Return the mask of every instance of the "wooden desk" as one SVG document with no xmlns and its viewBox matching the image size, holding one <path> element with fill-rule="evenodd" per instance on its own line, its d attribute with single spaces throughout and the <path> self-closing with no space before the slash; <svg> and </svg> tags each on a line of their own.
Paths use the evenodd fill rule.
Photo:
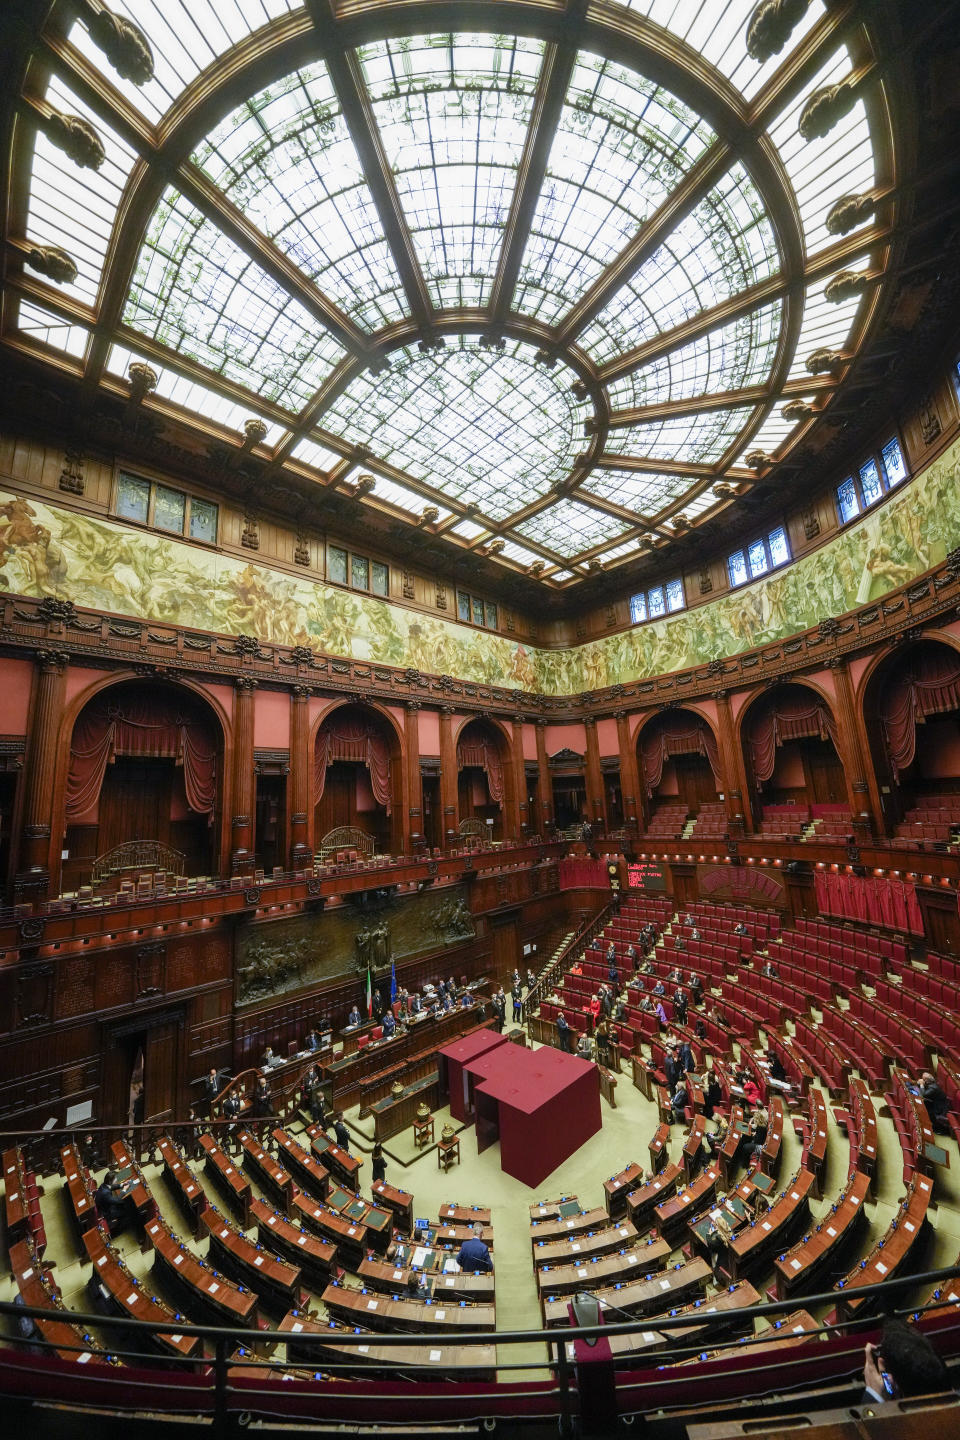
<svg viewBox="0 0 960 1440">
<path fill-rule="evenodd" d="M 813 1195 L 819 1199 L 822 1194 L 822 1180 L 826 1162 L 827 1140 L 827 1116 L 826 1103 L 820 1089 L 811 1089 L 808 1095 L 808 1118 L 809 1130 L 807 1148 L 806 1167 L 813 1177 Z"/>
<path fill-rule="evenodd" d="M 618 1081 L 615 1075 L 605 1066 L 597 1064 L 597 1068 L 599 1079 L 599 1086 L 601 1095 L 612 1108 L 616 1108 L 615 1092 Z"/>
<path fill-rule="evenodd" d="M 535 1202 L 529 1206 L 529 1215 L 531 1223 L 537 1222 L 548 1219 L 559 1219 L 565 1206 L 579 1214 L 580 1210 L 577 1195 L 559 1197 L 557 1200 L 548 1200 Z"/>
<path fill-rule="evenodd" d="M 288 1336 L 286 1349 L 288 1362 L 297 1363 L 300 1359 L 313 1366 L 323 1360 L 346 1366 L 385 1371 L 392 1379 L 399 1375 L 417 1378 L 445 1379 L 453 1374 L 458 1378 L 493 1382 L 496 1377 L 496 1346 L 458 1346 L 437 1338 L 423 1345 L 379 1346 L 374 1335 L 361 1344 L 347 1345 L 337 1342 L 338 1331 L 311 1319 L 302 1312 L 291 1312 L 277 1327 Z"/>
<path fill-rule="evenodd" d="M 397 1064 L 414 1062 L 417 1057 L 426 1057 L 466 1033 L 477 1028 L 493 1028 L 493 1019 L 478 1023 L 479 1004 L 465 1008 L 458 1007 L 437 1017 L 425 1016 L 391 1038 L 370 1043 L 360 1051 L 322 1065 L 323 1076 L 333 1083 L 335 1109 L 346 1110 L 361 1101 L 363 1082 L 376 1073 Z"/>
<path fill-rule="evenodd" d="M 662 1121 L 648 1144 L 651 1170 L 655 1173 L 661 1171 L 666 1163 L 670 1136 L 670 1124 Z"/>
<path fill-rule="evenodd" d="M 782 1097 L 776 1095 L 770 1099 L 768 1110 L 769 1120 L 767 1138 L 761 1151 L 760 1166 L 763 1172 L 771 1177 L 776 1175 L 781 1153 L 785 1106 Z"/>
<path fill-rule="evenodd" d="M 136 1212 L 138 1221 L 143 1227 L 158 1211 L 139 1166 L 133 1158 L 122 1140 L 115 1141 L 111 1148 L 115 1169 L 120 1171 L 127 1170 L 131 1171 L 134 1182 L 129 1192 L 129 1196 Z"/>
<path fill-rule="evenodd" d="M 14 1243 L 24 1238 L 27 1231 L 27 1204 L 24 1190 L 22 1157 L 18 1147 L 12 1147 L 3 1153 L 2 1159 L 5 1185 L 5 1224 L 8 1243 Z"/>
<path fill-rule="evenodd" d="M 302 1303 L 300 1268 L 279 1259 L 271 1252 L 238 1231 L 213 1206 L 207 1206 L 201 1217 L 202 1227 L 210 1237 L 209 1256 L 222 1272 L 245 1286 L 250 1286 L 264 1307 L 282 1315 Z"/>
<path fill-rule="evenodd" d="M 535 1243 L 533 1253 L 534 1266 L 538 1269 L 544 1266 L 586 1261 L 635 1244 L 640 1234 L 631 1222 L 624 1220 L 616 1224 L 604 1223 L 593 1231 L 568 1237 L 564 1236 Z"/>
<path fill-rule="evenodd" d="M 535 1256 L 537 1246 L 545 1242 L 574 1237 L 590 1230 L 608 1227 L 608 1217 L 604 1208 L 597 1207 L 587 1211 L 581 1211 L 554 1220 L 532 1221 L 530 1228 L 531 1243 Z"/>
<path fill-rule="evenodd" d="M 49 1270 L 45 1269 L 37 1257 L 29 1240 L 23 1239 L 10 1245 L 9 1256 L 10 1265 L 18 1291 L 25 1305 L 48 1310 L 50 1315 L 36 1316 L 32 1322 L 45 1343 L 59 1359 L 85 1364 L 93 1357 L 105 1362 L 109 1358 L 98 1344 L 78 1326 L 59 1316 L 63 1308 L 60 1293 Z"/>
<path fill-rule="evenodd" d="M 613 1288 L 593 1292 L 601 1306 L 612 1306 L 633 1316 L 653 1315 L 662 1313 L 702 1292 L 705 1285 L 712 1277 L 710 1266 L 703 1260 L 698 1258 L 674 1270 L 644 1278 Z M 547 1329 L 568 1325 L 568 1300 L 563 1296 L 556 1300 L 544 1302 L 544 1324 Z"/>
<path fill-rule="evenodd" d="M 241 1132 L 239 1140 L 243 1154 L 243 1167 L 252 1173 L 259 1184 L 278 1207 L 290 1214 L 295 1188 L 293 1178 L 289 1172 L 267 1152 L 256 1137 L 248 1132 Z"/>
<path fill-rule="evenodd" d="M 488 1303 L 493 1302 L 495 1291 L 495 1278 L 492 1272 L 477 1272 L 446 1273 L 441 1270 L 427 1273 L 407 1264 L 395 1264 L 389 1261 L 367 1257 L 361 1262 L 356 1273 L 368 1290 L 389 1294 L 406 1293 L 411 1275 L 419 1273 L 423 1275 L 427 1288 L 423 1294 L 438 1301 L 446 1297 Z M 446 1256 L 448 1263 L 452 1257 Z"/>
<path fill-rule="evenodd" d="M 720 1175 L 719 1164 L 715 1162 L 707 1169 L 698 1178 L 656 1205 L 653 1213 L 658 1234 L 674 1242 L 682 1234 L 688 1222 L 713 1200 Z"/>
<path fill-rule="evenodd" d="M 642 1231 L 650 1223 L 656 1206 L 674 1191 L 683 1172 L 680 1164 L 672 1163 L 649 1182 L 629 1193 L 626 1200 L 628 1216 L 638 1229 Z"/>
<path fill-rule="evenodd" d="M 437 1152 L 438 1168 L 446 1172 L 452 1164 L 460 1162 L 460 1141 L 459 1136 L 454 1136 L 446 1140 L 442 1139 L 437 1143 Z"/>
<path fill-rule="evenodd" d="M 488 1207 L 476 1206 L 461 1206 L 452 1201 L 441 1206 L 438 1213 L 438 1224 L 470 1225 L 478 1223 L 486 1227 L 491 1226 L 491 1211 Z"/>
<path fill-rule="evenodd" d="M 88 1228 L 97 1224 L 98 1219 L 95 1201 L 95 1186 L 81 1163 L 76 1145 L 72 1144 L 62 1148 L 60 1152 L 61 1168 L 65 1178 L 71 1213 L 75 1224 L 77 1236 L 81 1237 Z"/>
<path fill-rule="evenodd" d="M 358 1195 L 337 1186 L 329 1192 L 326 1203 L 328 1209 L 335 1211 L 343 1218 L 355 1225 L 363 1225 L 367 1232 L 367 1244 L 379 1253 L 384 1253 L 388 1247 L 392 1236 L 392 1211 L 375 1207 Z"/>
<path fill-rule="evenodd" d="M 344 1263 L 351 1268 L 363 1258 L 367 1247 L 367 1228 L 361 1224 L 351 1224 L 349 1220 L 299 1191 L 295 1190 L 292 1211 L 292 1220 L 300 1222 L 309 1230 L 334 1244 L 340 1250 Z"/>
<path fill-rule="evenodd" d="M 749 1349 L 751 1354 L 760 1350 L 788 1348 L 808 1343 L 811 1333 L 819 1329 L 819 1323 L 807 1310 L 799 1309 L 782 1317 L 761 1333 L 741 1341 L 738 1345 L 709 1351 L 707 1360 L 733 1359 L 741 1355 L 744 1349 Z M 699 1356 L 680 1363 L 689 1364 L 701 1364 Z"/>
<path fill-rule="evenodd" d="M 672 1253 L 672 1246 L 659 1238 L 649 1237 L 629 1248 L 621 1249 L 616 1252 L 591 1256 L 580 1254 L 572 1263 L 556 1265 L 546 1264 L 539 1266 L 536 1273 L 537 1285 L 541 1300 L 548 1296 L 574 1293 L 579 1290 L 592 1290 L 609 1286 L 639 1274 L 648 1275 L 663 1268 Z"/>
<path fill-rule="evenodd" d="M 226 1197 L 234 1211 L 240 1215 L 244 1228 L 248 1228 L 252 1194 L 250 1182 L 228 1154 L 222 1150 L 210 1134 L 200 1134 L 199 1143 L 205 1154 L 204 1172 L 213 1180 L 217 1187 Z"/>
<path fill-rule="evenodd" d="M 806 1223 L 809 1213 L 809 1197 L 815 1184 L 809 1171 L 801 1170 L 767 1214 L 737 1234 L 727 1250 L 733 1279 L 739 1278 L 768 1260 L 769 1254 L 783 1249 L 794 1232 Z"/>
<path fill-rule="evenodd" d="M 153 1324 L 171 1322 L 171 1332 L 157 1332 L 147 1337 L 145 1343 L 165 1354 L 172 1354 L 182 1358 L 202 1358 L 203 1350 L 199 1337 L 176 1333 L 176 1317 L 173 1311 L 162 1301 L 145 1293 L 139 1280 L 130 1273 L 116 1250 L 105 1242 L 98 1229 L 90 1228 L 83 1235 L 84 1249 L 92 1263 L 97 1281 L 119 1312 L 133 1319 L 149 1321 Z"/>
<path fill-rule="evenodd" d="M 856 1149 L 856 1167 L 870 1178 L 875 1172 L 878 1150 L 878 1141 L 876 1111 L 865 1082 L 856 1076 L 850 1080 L 850 1115 L 856 1134 L 848 1136 L 852 1147 Z"/>
<path fill-rule="evenodd" d="M 696 1314 L 701 1317 L 701 1323 L 694 1326 L 659 1328 L 632 1335 L 611 1337 L 611 1351 L 619 1363 L 630 1358 L 639 1361 L 675 1347 L 679 1349 L 697 1345 L 725 1333 L 751 1327 L 753 1322 L 741 1319 L 739 1312 L 760 1303 L 762 1298 L 752 1284 L 742 1281 L 709 1298 L 701 1298 L 671 1310 L 671 1318 Z"/>
<path fill-rule="evenodd" d="M 409 1330 L 419 1333 L 447 1333 L 458 1330 L 475 1331 L 495 1330 L 495 1309 L 493 1304 L 471 1304 L 461 1300 L 449 1304 L 429 1305 L 423 1300 L 410 1297 L 395 1298 L 379 1294 L 372 1295 L 364 1290 L 333 1284 L 328 1286 L 321 1297 L 328 1313 L 354 1325 L 391 1330 Z"/>
<path fill-rule="evenodd" d="M 396 1228 L 408 1234 L 412 1230 L 413 1214 L 413 1197 L 411 1193 L 383 1182 L 375 1182 L 371 1187 L 371 1194 L 376 1200 L 377 1204 L 393 1212 Z"/>
<path fill-rule="evenodd" d="M 311 1152 L 280 1127 L 271 1132 L 283 1164 L 303 1190 L 320 1200 L 325 1199 L 330 1187 L 330 1173 Z"/>
<path fill-rule="evenodd" d="M 416 1112 L 420 1104 L 425 1102 L 432 1111 L 438 1109 L 440 1102 L 438 1073 L 434 1067 L 429 1074 L 408 1084 L 399 1096 L 388 1095 L 370 1105 L 370 1112 L 374 1117 L 374 1140 L 381 1142 L 403 1132 L 410 1125 L 415 1122 Z"/>
<path fill-rule="evenodd" d="M 164 1175 L 175 1195 L 182 1211 L 187 1217 L 194 1237 L 199 1233 L 201 1214 L 208 1204 L 205 1193 L 173 1142 L 166 1136 L 158 1140 L 158 1147 L 163 1163 Z"/>
<path fill-rule="evenodd" d="M 867 1303 L 855 1294 L 858 1288 L 892 1278 L 907 1262 L 914 1247 L 924 1233 L 927 1221 L 927 1214 L 933 1191 L 933 1183 L 930 1177 L 916 1173 L 907 1189 L 907 1193 L 894 1221 L 863 1263 L 854 1267 L 837 1287 L 841 1292 L 838 1298 L 838 1320 L 848 1319 Z"/>
<path fill-rule="evenodd" d="M 313 1288 L 323 1288 L 328 1282 L 337 1257 L 336 1246 L 313 1235 L 278 1211 L 273 1210 L 263 1201 L 256 1199 L 250 1206 L 250 1217 L 256 1224 L 260 1243 L 266 1243 L 300 1268 L 304 1278 Z"/>
<path fill-rule="evenodd" d="M 625 1169 L 604 1182 L 604 1205 L 608 1216 L 613 1219 L 626 1212 L 627 1194 L 636 1187 L 636 1181 L 642 1181 L 645 1172 L 642 1166 L 632 1161 Z"/>
<path fill-rule="evenodd" d="M 229 1280 L 218 1274 L 195 1254 L 184 1246 L 160 1218 L 154 1218 L 146 1227 L 147 1238 L 154 1248 L 155 1264 L 168 1284 L 181 1295 L 186 1309 L 200 1323 L 206 1323 L 257 1327 L 257 1295 L 241 1290 Z"/>
<path fill-rule="evenodd" d="M 869 1176 L 857 1171 L 851 1184 L 839 1197 L 830 1214 L 824 1217 L 809 1236 L 775 1261 L 777 1296 L 785 1300 L 797 1288 L 816 1289 L 815 1281 L 824 1271 L 835 1267 L 837 1253 L 845 1242 L 855 1233 L 864 1215 L 864 1204 L 869 1191 Z"/>
<path fill-rule="evenodd" d="M 742 1107 L 732 1106 L 727 1136 L 720 1150 L 718 1157 L 722 1181 L 725 1188 L 729 1188 L 731 1175 L 736 1162 L 740 1146 L 748 1132 L 744 1122 Z"/>
<path fill-rule="evenodd" d="M 331 1174 L 349 1188 L 358 1191 L 360 1187 L 359 1174 L 363 1162 L 332 1142 L 319 1125 L 312 1125 L 305 1131 L 311 1142 L 311 1151 Z"/>
<path fill-rule="evenodd" d="M 682 1155 L 685 1173 L 688 1180 L 692 1179 L 701 1163 L 704 1139 L 706 1132 L 706 1118 L 701 1114 L 695 1113 L 690 1129 L 684 1143 Z"/>
</svg>

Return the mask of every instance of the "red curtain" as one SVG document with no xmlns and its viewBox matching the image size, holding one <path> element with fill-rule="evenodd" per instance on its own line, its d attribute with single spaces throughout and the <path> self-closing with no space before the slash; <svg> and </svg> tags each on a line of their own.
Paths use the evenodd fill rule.
<svg viewBox="0 0 960 1440">
<path fill-rule="evenodd" d="M 815 871 L 815 885 L 818 907 L 822 913 L 919 935 L 923 934 L 922 915 L 913 883 L 891 876 L 859 876 L 828 871 Z"/>
<path fill-rule="evenodd" d="M 880 709 L 882 731 L 895 780 L 912 763 L 915 756 L 916 728 L 928 715 L 946 713 L 960 708 L 960 658 L 954 652 L 945 650 L 922 652 L 909 670 L 884 688 Z"/>
<path fill-rule="evenodd" d="M 171 758 L 183 769 L 185 793 L 190 809 L 212 817 L 216 798 L 216 752 L 208 728 L 200 717 L 183 715 L 176 696 L 126 696 L 118 703 L 114 695 L 93 702 L 81 715 L 74 730 L 66 794 L 66 818 L 71 821 L 90 812 L 98 801 L 108 765 L 118 756 L 149 758 Z"/>
<path fill-rule="evenodd" d="M 503 768 L 500 755 L 495 745 L 485 738 L 462 741 L 457 748 L 457 760 L 458 770 L 470 767 L 479 767 L 485 771 L 491 800 L 502 809 L 504 793 Z"/>
<path fill-rule="evenodd" d="M 558 864 L 558 881 L 561 890 L 577 887 L 582 888 L 601 888 L 609 890 L 610 883 L 605 862 L 587 857 L 568 857 L 560 860 Z"/>
<path fill-rule="evenodd" d="M 334 718 L 323 725 L 316 736 L 314 804 L 318 804 L 324 792 L 328 764 L 338 761 L 363 763 L 369 771 L 372 792 L 376 801 L 390 814 L 392 806 L 391 767 L 388 740 L 371 720 L 364 719 Z"/>
<path fill-rule="evenodd" d="M 683 716 L 664 722 L 642 740 L 640 753 L 646 794 L 651 797 L 661 781 L 664 761 L 673 754 L 701 754 L 706 756 L 717 781 L 722 780 L 716 739 L 705 721 L 698 719 L 691 724 L 691 717 Z"/>
<path fill-rule="evenodd" d="M 820 699 L 796 696 L 783 698 L 763 709 L 753 720 L 747 744 L 758 791 L 773 774 L 776 760 L 776 748 L 788 740 L 813 737 L 831 740 L 836 747 L 837 739 L 836 727 L 828 709 Z"/>
</svg>

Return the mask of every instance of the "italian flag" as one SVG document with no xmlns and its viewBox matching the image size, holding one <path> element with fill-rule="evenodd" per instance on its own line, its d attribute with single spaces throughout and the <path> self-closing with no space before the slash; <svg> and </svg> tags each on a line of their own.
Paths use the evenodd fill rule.
<svg viewBox="0 0 960 1440">
<path fill-rule="evenodd" d="M 372 1017 L 372 978 L 370 968 L 368 964 L 366 976 L 366 1009 L 368 1018 Z"/>
</svg>

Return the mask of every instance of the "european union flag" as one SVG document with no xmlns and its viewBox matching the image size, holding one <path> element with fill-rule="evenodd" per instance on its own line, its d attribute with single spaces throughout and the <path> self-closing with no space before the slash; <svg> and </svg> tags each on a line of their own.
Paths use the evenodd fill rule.
<svg viewBox="0 0 960 1440">
<path fill-rule="evenodd" d="M 398 990 L 395 969 L 395 962 L 391 961 L 391 968 L 390 993 L 390 1001 L 391 1005 L 396 1001 Z"/>
</svg>

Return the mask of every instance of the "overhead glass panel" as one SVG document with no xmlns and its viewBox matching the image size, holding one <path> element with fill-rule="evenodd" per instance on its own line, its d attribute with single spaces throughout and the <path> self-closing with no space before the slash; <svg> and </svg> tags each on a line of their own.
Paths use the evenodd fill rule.
<svg viewBox="0 0 960 1440">
<path fill-rule="evenodd" d="M 267 425 L 267 432 L 262 444 L 268 448 L 277 444 L 285 433 L 281 427 L 270 421 L 251 406 L 242 406 L 215 391 L 181 375 L 171 367 L 153 364 L 158 380 L 154 395 L 171 401 L 184 409 L 236 432 L 241 439 L 244 422 L 251 418 L 259 418 Z M 126 381 L 131 363 L 145 363 L 145 357 L 123 346 L 116 345 L 111 347 L 105 366 L 106 372 Z"/>
<path fill-rule="evenodd" d="M 600 365 L 679 325 L 778 271 L 779 261 L 775 235 L 756 188 L 742 165 L 738 161 L 695 209 L 681 221 L 671 235 L 578 337 L 578 342 Z"/>
<path fill-rule="evenodd" d="M 410 515 L 419 517 L 426 506 L 436 502 L 420 495 L 393 480 L 377 475 L 376 480 L 375 493 L 377 500 L 381 500 Z M 437 523 L 450 519 L 452 512 L 448 508 L 436 505 L 440 512 Z"/>
<path fill-rule="evenodd" d="M 546 182 L 540 196 L 522 265 L 515 307 L 548 323 L 555 323 L 623 249 L 715 139 L 712 129 L 681 101 L 660 86 L 614 62 L 581 51 L 572 78 L 548 162 Z"/>
<path fill-rule="evenodd" d="M 693 520 L 707 511 L 713 509 L 717 502 L 717 497 L 711 487 L 707 487 L 697 496 L 684 500 L 681 513 L 689 520 Z"/>
<path fill-rule="evenodd" d="M 694 416 L 674 418 L 610 430 L 606 442 L 606 454 L 649 456 L 658 459 L 701 464 L 718 462 L 754 413 L 753 406 L 736 409 L 710 412 Z"/>
<path fill-rule="evenodd" d="M 795 355 L 789 374 L 790 379 L 809 378 L 810 372 L 805 361 L 816 351 L 822 349 L 841 351 L 845 350 L 861 305 L 861 297 L 856 296 L 836 304 L 825 298 L 824 292 L 827 281 L 823 280 L 807 287 L 804 299 L 804 312 Z"/>
<path fill-rule="evenodd" d="M 782 307 L 780 301 L 742 315 L 730 323 L 611 383 L 608 389 L 612 410 L 617 410 L 736 389 L 765 382 L 770 376 L 779 341 Z"/>
<path fill-rule="evenodd" d="M 110 7 L 116 14 L 136 23 L 149 40 L 154 57 L 155 77 L 142 87 L 122 79 L 111 67 L 107 72 L 113 84 L 152 122 L 160 118 L 187 87 L 209 65 L 244 38 L 277 17 L 301 8 L 300 0 L 111 0 Z M 99 68 L 105 68 L 104 52 L 92 42 L 84 26 L 78 22 L 70 29 L 69 40 Z"/>
<path fill-rule="evenodd" d="M 534 348 L 522 342 L 510 342 L 502 353 L 483 348 L 475 337 L 462 337 L 456 342 L 426 353 L 410 347 L 393 353 L 386 373 L 359 375 L 324 415 L 323 426 L 349 443 L 368 442 L 379 459 L 406 470 L 437 492 L 477 507 L 481 514 L 498 523 L 543 497 L 570 469 L 583 444 L 584 423 L 591 410 L 571 393 L 577 377 L 562 364 L 550 370 L 534 362 Z"/>
<path fill-rule="evenodd" d="M 292 457 L 312 466 L 322 471 L 327 472 L 340 462 L 343 457 L 322 444 L 308 439 L 303 439 L 294 446 L 291 452 Z"/>
<path fill-rule="evenodd" d="M 168 188 L 153 218 L 136 267 L 123 321 L 131 328 L 291 411 L 303 408 L 345 352 L 342 346 L 295 300 L 174 189 Z"/>
<path fill-rule="evenodd" d="M 38 342 L 77 358 L 83 358 L 90 332 L 84 327 L 69 322 L 31 301 L 22 298 L 19 303 L 19 331 L 24 337 Z"/>
<path fill-rule="evenodd" d="M 409 313 L 400 279 L 327 69 L 319 61 L 267 88 L 233 111 L 196 150 L 191 158 L 244 214 L 323 291 L 360 326 L 373 331 Z"/>
<path fill-rule="evenodd" d="M 357 53 L 372 102 L 372 111 L 432 302 L 438 307 L 482 306 L 488 300 L 532 110 L 533 96 L 544 52 L 542 42 L 505 36 L 440 34 L 391 40 L 361 47 Z"/>
<path fill-rule="evenodd" d="M 64 289 L 91 305 L 95 303 L 110 242 L 116 212 L 136 158 L 135 153 L 55 75 L 48 84 L 45 99 L 58 111 L 79 116 L 94 126 L 103 142 L 105 158 L 101 168 L 80 168 L 38 130 L 29 187 L 26 235 L 33 244 L 58 247 L 69 254 L 78 267 L 77 279 Z"/>
<path fill-rule="evenodd" d="M 518 524 L 515 528 L 521 534 L 568 560 L 622 534 L 629 528 L 627 524 L 577 501 L 564 498 L 542 512 Z"/>
<path fill-rule="evenodd" d="M 681 496 L 695 483 L 690 477 L 598 468 L 592 471 L 579 487 L 583 491 L 641 514 L 655 514 L 667 504 Z"/>
</svg>

